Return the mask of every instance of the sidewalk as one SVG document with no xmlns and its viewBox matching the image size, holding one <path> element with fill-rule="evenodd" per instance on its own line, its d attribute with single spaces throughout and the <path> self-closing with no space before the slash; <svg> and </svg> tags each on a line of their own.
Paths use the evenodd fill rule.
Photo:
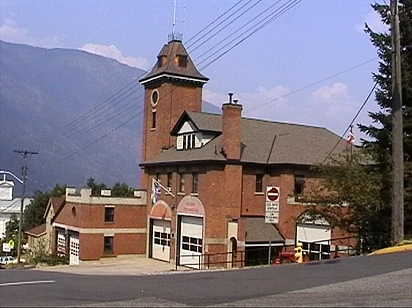
<svg viewBox="0 0 412 308">
<path fill-rule="evenodd" d="M 124 260 L 115 258 L 111 259 L 103 259 L 99 261 L 91 261 L 83 262 L 78 265 L 63 265 L 43 267 L 34 268 L 31 270 L 41 271 L 45 271 L 76 274 L 81 275 L 123 275 L 134 276 L 145 275 L 164 274 L 173 273 L 192 272 L 198 270 L 180 266 L 178 267 L 176 272 L 176 266 L 173 264 L 144 257 L 133 257 L 135 258 L 124 259 Z"/>
</svg>

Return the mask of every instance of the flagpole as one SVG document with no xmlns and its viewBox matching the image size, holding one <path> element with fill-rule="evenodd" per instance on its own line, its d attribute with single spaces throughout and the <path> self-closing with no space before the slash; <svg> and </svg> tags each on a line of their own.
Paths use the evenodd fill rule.
<svg viewBox="0 0 412 308">
<path fill-rule="evenodd" d="M 353 142 L 351 142 L 350 149 L 350 158 L 352 161 L 353 147 Z M 351 133 L 353 137 L 353 125 L 351 125 Z"/>
<path fill-rule="evenodd" d="M 153 178 L 154 182 L 158 185 L 164 190 L 165 190 L 166 193 L 170 195 L 174 198 L 175 196 L 169 189 L 165 187 L 157 180 Z"/>
</svg>

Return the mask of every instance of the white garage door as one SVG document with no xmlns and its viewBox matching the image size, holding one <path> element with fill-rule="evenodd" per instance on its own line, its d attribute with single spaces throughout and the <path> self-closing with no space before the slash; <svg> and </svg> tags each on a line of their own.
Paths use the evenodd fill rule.
<svg viewBox="0 0 412 308">
<path fill-rule="evenodd" d="M 158 220 L 154 219 L 153 222 L 152 245 L 152 258 L 169 262 L 170 260 L 170 221 Z"/>
<path fill-rule="evenodd" d="M 79 263 L 79 238 L 73 237 L 71 235 L 70 240 L 70 251 L 69 264 L 72 265 L 78 265 Z"/>
<path fill-rule="evenodd" d="M 303 245 L 303 251 L 311 254 L 311 259 L 317 260 L 326 259 L 330 259 L 330 245 L 331 233 L 331 229 L 329 225 L 297 224 L 297 242 L 301 242 Z"/>
<path fill-rule="evenodd" d="M 200 269 L 203 262 L 202 258 L 203 244 L 203 218 L 201 217 L 181 216 L 181 225 L 180 230 L 181 234 L 180 243 L 180 265 L 184 265 L 190 267 Z"/>
</svg>

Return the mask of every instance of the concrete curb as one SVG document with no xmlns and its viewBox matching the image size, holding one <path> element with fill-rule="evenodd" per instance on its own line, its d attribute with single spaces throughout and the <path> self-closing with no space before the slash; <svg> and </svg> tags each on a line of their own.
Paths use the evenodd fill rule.
<svg viewBox="0 0 412 308">
<path fill-rule="evenodd" d="M 390 253 L 407 251 L 412 250 L 412 244 L 405 244 L 407 245 L 403 245 L 397 246 L 389 247 L 375 251 L 367 255 L 376 255 Z"/>
</svg>

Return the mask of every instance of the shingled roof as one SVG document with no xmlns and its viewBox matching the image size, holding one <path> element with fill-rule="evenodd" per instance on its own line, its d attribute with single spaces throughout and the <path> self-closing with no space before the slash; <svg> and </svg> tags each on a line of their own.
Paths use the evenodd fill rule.
<svg viewBox="0 0 412 308">
<path fill-rule="evenodd" d="M 32 236 L 38 237 L 46 233 L 46 224 L 44 223 L 39 225 L 38 225 L 31 229 L 25 232 L 23 233 L 25 233 Z"/>
<path fill-rule="evenodd" d="M 43 217 L 46 218 L 48 211 L 49 213 L 50 208 L 54 209 L 53 210 L 54 215 L 56 215 L 56 214 L 63 205 L 65 202 L 65 197 L 61 196 L 62 197 L 51 196 L 53 197 L 50 197 L 48 204 L 44 213 Z"/>
<path fill-rule="evenodd" d="M 190 57 L 187 52 L 181 41 L 177 40 L 173 40 L 166 45 L 164 45 L 162 49 L 158 55 L 158 59 L 164 57 L 165 57 L 166 63 L 161 66 L 158 65 L 158 61 L 149 73 L 139 81 L 143 84 L 152 80 L 157 80 L 157 79 L 167 75 L 171 75 L 177 77 L 184 77 L 199 81 L 200 82 L 205 82 L 209 80 L 208 78 L 204 76 L 198 71 Z M 175 60 L 177 56 L 183 56 L 187 57 L 187 67 L 181 67 L 178 65 L 178 61 Z"/>
<path fill-rule="evenodd" d="M 256 119 L 246 118 L 242 118 L 242 145 L 241 162 L 245 163 L 268 164 L 291 164 L 308 165 L 310 166 L 321 163 L 332 154 L 343 152 L 346 146 L 346 141 L 342 138 L 326 128 L 297 124 L 278 122 L 274 122 Z M 210 161 L 227 161 L 221 151 L 222 115 L 199 112 L 186 112 L 182 115 L 181 120 L 191 120 L 200 131 L 213 131 L 217 132 L 217 136 L 201 148 L 197 149 L 183 150 L 178 150 L 174 147 L 164 151 L 153 159 L 140 164 L 143 165 L 191 162 Z M 176 132 L 175 128 L 172 132 Z"/>
<path fill-rule="evenodd" d="M 245 217 L 246 223 L 246 242 L 265 242 L 269 241 L 276 242 L 284 242 L 284 239 L 277 228 L 272 224 L 265 223 L 265 217 Z M 268 233 L 271 236 L 268 239 Z"/>
</svg>

